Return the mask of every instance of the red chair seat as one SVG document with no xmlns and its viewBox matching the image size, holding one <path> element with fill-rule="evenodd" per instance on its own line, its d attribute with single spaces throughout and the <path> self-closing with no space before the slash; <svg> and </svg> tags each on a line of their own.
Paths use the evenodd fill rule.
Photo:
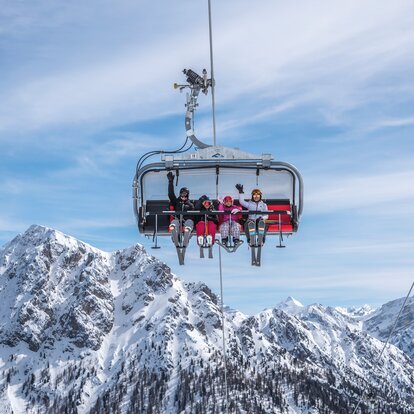
<svg viewBox="0 0 414 414">
<path fill-rule="evenodd" d="M 293 228 L 291 212 L 291 204 L 268 204 L 268 210 L 273 210 L 284 211 L 287 213 L 280 213 L 282 214 L 274 213 L 270 213 L 268 218 L 266 222 L 268 226 L 267 233 L 278 233 L 281 231 L 284 233 L 293 233 Z"/>
</svg>

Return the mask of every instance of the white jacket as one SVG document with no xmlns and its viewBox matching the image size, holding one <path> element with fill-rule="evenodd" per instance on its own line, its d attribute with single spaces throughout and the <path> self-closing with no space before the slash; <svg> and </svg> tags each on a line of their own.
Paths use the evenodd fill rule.
<svg viewBox="0 0 414 414">
<path fill-rule="evenodd" d="M 264 211 L 268 210 L 267 204 L 265 203 L 261 200 L 259 202 L 251 201 L 253 200 L 246 201 L 243 199 L 242 194 L 239 193 L 239 199 L 240 205 L 247 209 L 251 211 Z M 249 214 L 248 218 L 254 220 L 255 220 L 261 217 L 265 220 L 268 219 L 268 214 L 258 213 L 260 214 Z"/>
</svg>

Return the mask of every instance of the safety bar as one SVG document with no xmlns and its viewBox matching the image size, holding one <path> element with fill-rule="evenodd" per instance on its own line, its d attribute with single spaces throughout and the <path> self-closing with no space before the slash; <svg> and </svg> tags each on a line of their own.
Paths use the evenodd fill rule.
<svg viewBox="0 0 414 414">
<path fill-rule="evenodd" d="M 214 210 L 206 212 L 205 210 L 201 211 L 202 210 L 178 211 L 164 211 L 158 212 L 146 212 L 145 214 L 146 216 L 161 215 L 187 215 L 185 216 L 192 215 L 228 215 L 232 214 L 231 211 L 220 211 Z M 238 212 L 233 214 L 234 215 L 239 214 L 243 215 L 271 214 L 286 214 L 291 215 L 291 210 L 240 210 Z"/>
</svg>

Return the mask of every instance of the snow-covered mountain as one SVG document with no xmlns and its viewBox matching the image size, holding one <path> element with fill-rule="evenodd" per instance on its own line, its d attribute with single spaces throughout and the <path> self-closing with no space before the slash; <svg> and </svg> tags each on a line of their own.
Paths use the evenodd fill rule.
<svg viewBox="0 0 414 414">
<path fill-rule="evenodd" d="M 377 362 L 383 343 L 401 304 L 401 300 L 392 302 L 377 310 L 343 310 L 318 305 L 304 306 L 292 298 L 252 317 L 226 308 L 224 314 L 226 365 L 223 358 L 223 322 L 218 299 L 204 283 L 185 283 L 171 273 L 169 267 L 146 253 L 141 245 L 112 253 L 106 253 L 54 230 L 39 226 L 33 226 L 0 249 L 0 413 L 225 413 L 227 408 L 229 413 L 349 413 L 363 394 L 359 412 L 368 414 L 372 408 L 381 413 L 414 413 L 413 330 L 405 326 L 413 319 L 413 301 L 408 304 L 392 342 Z"/>
<path fill-rule="evenodd" d="M 402 350 L 414 361 L 414 297 L 409 297 L 405 305 L 396 325 L 395 324 L 396 316 L 400 311 L 404 302 L 405 298 L 398 299 L 385 304 L 368 318 L 364 320 L 364 330 L 374 337 L 385 342 L 392 332 L 391 342 L 396 346 Z"/>
</svg>

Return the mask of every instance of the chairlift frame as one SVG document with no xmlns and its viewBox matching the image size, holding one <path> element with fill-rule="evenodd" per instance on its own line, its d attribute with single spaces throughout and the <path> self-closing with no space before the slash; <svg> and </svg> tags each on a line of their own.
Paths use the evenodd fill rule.
<svg viewBox="0 0 414 414">
<path fill-rule="evenodd" d="M 133 207 L 139 232 L 156 240 L 157 236 L 166 236 L 171 235 L 168 231 L 169 217 L 168 218 L 169 201 L 167 196 L 163 200 L 150 201 L 145 196 L 145 178 L 152 173 L 185 172 L 198 170 L 209 171 L 216 177 L 216 188 L 220 187 L 220 171 L 235 172 L 235 184 L 239 179 L 236 172 L 246 170 L 255 171 L 257 176 L 264 173 L 288 173 L 292 179 L 291 197 L 287 200 L 264 199 L 268 205 L 271 216 L 269 215 L 267 235 L 278 235 L 281 243 L 284 235 L 290 235 L 298 230 L 300 218 L 303 210 L 303 179 L 298 170 L 291 164 L 280 161 L 274 161 L 269 153 L 259 156 L 224 147 L 217 147 L 209 146 L 193 153 L 181 155 L 164 155 L 161 162 L 146 164 L 136 171 L 133 181 Z M 167 180 L 165 180 L 165 194 L 167 195 Z M 213 200 L 217 195 L 209 194 Z M 264 191 L 266 196 L 266 187 Z"/>
</svg>

